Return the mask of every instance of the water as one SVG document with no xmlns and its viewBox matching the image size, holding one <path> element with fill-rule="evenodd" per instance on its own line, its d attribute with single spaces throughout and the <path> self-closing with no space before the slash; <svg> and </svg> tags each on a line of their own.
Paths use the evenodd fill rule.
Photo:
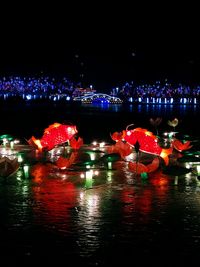
<svg viewBox="0 0 200 267">
<path fill-rule="evenodd" d="M 126 125 L 133 124 L 137 127 L 143 127 L 152 131 L 156 130 L 149 123 L 150 118 L 162 117 L 163 121 L 160 126 L 162 130 L 168 130 L 173 129 L 168 126 L 167 121 L 172 120 L 176 117 L 179 119 L 179 124 L 177 130 L 186 134 L 199 135 L 198 123 L 200 112 L 199 105 L 174 105 L 166 104 L 146 105 L 142 104 L 136 105 L 110 105 L 106 104 L 102 105 L 81 105 L 76 103 L 70 104 L 66 104 L 66 102 L 54 102 L 48 103 L 36 101 L 34 102 L 21 102 L 16 104 L 8 101 L 0 103 L 0 109 L 2 121 L 1 132 L 6 133 L 11 133 L 20 137 L 29 138 L 34 135 L 39 138 L 43 135 L 43 130 L 51 124 L 55 122 L 65 122 L 77 125 L 79 135 L 83 137 L 86 143 L 91 142 L 94 138 L 101 139 L 106 139 L 109 143 L 111 140 L 109 134 L 115 131 L 121 131 L 126 128 Z"/>
<path fill-rule="evenodd" d="M 92 181 L 80 178 L 81 173 L 86 172 L 86 168 L 58 172 L 52 166 L 52 162 L 33 156 L 32 151 L 26 151 L 27 158 L 32 159 L 28 176 L 24 176 L 22 167 L 14 177 L 0 181 L 0 214 L 1 248 L 0 253 L 2 261 L 1 266 L 14 265 L 18 264 L 26 266 L 38 264 L 58 266 L 75 266 L 79 264 L 83 266 L 146 266 L 152 264 L 156 266 L 170 266 L 183 264 L 194 265 L 199 263 L 200 229 L 199 225 L 200 217 L 200 184 L 196 174 L 191 172 L 186 175 L 177 176 L 164 174 L 161 170 L 148 175 L 148 179 L 143 179 L 127 170 L 127 162 L 121 161 L 114 162 L 110 171 L 104 166 L 98 166 L 99 174 L 93 177 Z M 28 138 L 33 134 L 39 136 L 47 126 L 55 121 L 61 122 L 67 120 L 77 124 L 80 135 L 84 137 L 87 142 L 92 141 L 95 136 L 99 141 L 106 139 L 111 142 L 110 135 L 113 131 L 120 131 L 130 123 L 134 123 L 138 126 L 149 128 L 149 116 L 163 116 L 162 128 L 170 129 L 164 122 L 175 117 L 180 118 L 180 124 L 176 129 L 199 136 L 197 125 L 199 113 L 198 107 L 192 107 L 150 106 L 132 106 L 128 107 L 116 106 L 103 108 L 90 106 L 86 108 L 79 106 L 47 106 L 38 105 L 34 107 L 28 106 L 20 106 L 9 108 L 1 105 L 2 121 L 1 133 L 11 133 Z M 81 157 L 85 159 L 89 157 L 87 146 Z M 104 153 L 96 151 L 96 157 L 101 157 Z M 29 120 L 24 116 L 25 112 L 29 116 Z"/>
</svg>

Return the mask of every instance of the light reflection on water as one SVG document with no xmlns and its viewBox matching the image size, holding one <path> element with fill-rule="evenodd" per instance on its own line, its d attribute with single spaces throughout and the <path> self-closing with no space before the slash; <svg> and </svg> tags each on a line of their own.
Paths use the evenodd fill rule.
<svg viewBox="0 0 200 267">
<path fill-rule="evenodd" d="M 149 257 L 156 249 L 163 257 L 167 242 L 173 242 L 169 250 L 173 255 L 176 244 L 176 252 L 183 257 L 185 252 L 188 255 L 195 253 L 200 240 L 199 220 L 200 216 L 200 186 L 191 176 L 190 183 L 183 177 L 179 177 L 179 184 L 174 186 L 174 177 L 165 175 L 159 171 L 149 176 L 148 180 L 143 181 L 140 177 L 128 172 L 124 162 L 117 162 L 109 172 L 104 170 L 100 171 L 100 175 L 94 178 L 92 188 L 86 190 L 84 179 L 80 179 L 80 172 L 66 172 L 67 179 L 56 175 L 47 164 L 38 163 L 31 166 L 31 178 L 18 180 L 14 183 L 4 183 L 0 190 L 1 202 L 0 208 L 1 218 L 1 225 L 7 229 L 3 235 L 15 238 L 15 244 L 8 238 L 6 246 L 10 250 L 16 250 L 20 258 L 32 259 L 47 254 L 39 252 L 41 245 L 37 248 L 35 243 L 39 242 L 48 249 L 51 245 L 51 251 L 55 250 L 50 259 L 56 262 L 56 257 L 63 259 L 64 255 L 70 258 L 82 259 L 83 263 L 104 264 L 112 261 L 116 263 L 122 261 L 121 255 L 126 258 L 125 263 L 133 255 L 137 259 L 143 254 Z M 20 243 L 24 248 L 21 252 L 17 247 Z"/>
<path fill-rule="evenodd" d="M 116 104 L 109 105 L 109 104 L 105 105 L 97 104 L 83 104 L 82 107 L 84 109 L 88 109 L 91 111 L 107 111 L 120 113 L 122 111 L 126 111 L 131 113 L 133 112 L 146 114 L 150 114 L 150 116 L 154 116 L 159 114 L 164 116 L 165 115 L 172 116 L 176 113 L 178 115 L 183 115 L 189 112 L 189 113 L 193 113 L 194 115 L 199 112 L 199 106 L 197 105 L 189 105 L 163 104 L 125 104 L 127 105 L 119 104 L 114 105 Z"/>
<path fill-rule="evenodd" d="M 165 175 L 158 171 L 149 175 L 148 179 L 143 180 L 140 176 L 136 176 L 127 170 L 127 162 L 121 161 L 114 163 L 111 170 L 101 169 L 98 176 L 93 177 L 92 186 L 87 189 L 85 178 L 79 178 L 83 170 L 57 172 L 53 169 L 50 155 L 47 162 L 43 162 L 38 154 L 35 160 L 31 161 L 29 176 L 25 178 L 21 167 L 13 180 L 0 182 L 0 204 L 1 258 L 15 262 L 25 262 L 28 266 L 33 263 L 43 262 L 45 266 L 51 264 L 58 266 L 64 262 L 68 266 L 75 266 L 77 262 L 83 266 L 103 266 L 123 265 L 127 266 L 129 262 L 135 264 L 139 260 L 141 267 L 143 263 L 152 263 L 156 266 L 171 262 L 185 263 L 188 259 L 199 260 L 200 224 L 200 184 L 195 175 L 190 173 L 184 176 L 179 176 L 177 181 L 174 176 Z M 187 109 L 177 110 L 169 105 L 162 110 L 162 114 L 171 115 L 187 114 Z M 156 107 L 152 106 L 140 106 L 139 112 L 149 112 L 149 114 L 160 115 Z M 134 112 L 138 111 L 135 106 L 131 105 L 131 116 L 134 116 Z M 102 120 L 108 116 L 109 123 L 111 118 L 107 113 Z M 91 154 L 86 154 L 91 160 Z M 114 120 L 119 121 L 118 115 Z M 99 154 L 95 152 L 95 159 Z M 122 129 L 112 128 L 117 131 Z M 122 118 L 126 119 L 125 113 Z M 104 126 L 100 125 L 99 129 Z"/>
</svg>

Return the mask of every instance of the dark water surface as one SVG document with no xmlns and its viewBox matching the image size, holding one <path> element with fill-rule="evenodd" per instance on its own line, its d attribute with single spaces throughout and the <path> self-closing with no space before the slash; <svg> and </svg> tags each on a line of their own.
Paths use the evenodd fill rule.
<svg viewBox="0 0 200 267">
<path fill-rule="evenodd" d="M 200 115 L 200 110 L 199 105 L 187 105 L 153 104 L 149 105 L 141 104 L 130 105 L 126 104 L 122 105 L 95 105 L 89 104 L 81 105 L 77 103 L 66 104 L 66 102 L 50 102 L 52 103 L 42 101 L 28 102 L 21 101 L 19 102 L 13 101 L 1 102 L 0 105 L 1 119 L 1 132 L 9 133 L 15 135 L 26 138 L 34 135 L 39 138 L 43 135 L 43 130 L 49 125 L 55 122 L 63 123 L 64 122 L 77 125 L 79 136 L 83 137 L 86 143 L 90 143 L 94 138 L 101 139 L 106 139 L 109 143 L 111 140 L 109 134 L 115 131 L 121 131 L 126 128 L 127 125 L 132 124 L 136 127 L 141 127 L 146 128 L 151 131 L 156 130 L 149 124 L 149 119 L 152 118 L 162 117 L 163 119 L 162 123 L 159 127 L 163 130 L 172 130 L 167 123 L 168 120 L 173 120 L 175 117 L 179 119 L 179 123 L 176 130 L 185 134 L 199 135 L 200 132 L 198 123 Z"/>
<path fill-rule="evenodd" d="M 86 168 L 59 172 L 51 168 L 50 162 L 30 154 L 30 174 L 26 177 L 21 166 L 16 175 L 6 180 L 2 179 L 0 183 L 0 246 L 1 266 L 15 266 L 19 264 L 24 266 L 37 265 L 50 266 L 105 266 L 176 266 L 197 266 L 199 262 L 200 240 L 200 183 L 195 172 L 177 176 L 165 174 L 160 170 L 148 175 L 148 179 L 143 179 L 127 170 L 127 161 L 118 161 L 113 164 L 112 169 L 99 168 L 99 174 L 93 177 L 92 183 L 80 178 L 81 173 L 86 172 Z M 47 126 L 55 121 L 60 122 L 66 121 L 77 125 L 80 134 L 88 143 L 95 140 L 111 142 L 110 133 L 123 130 L 129 124 L 133 123 L 137 126 L 154 130 L 149 123 L 149 117 L 163 117 L 161 130 L 169 130 L 170 126 L 166 122 L 176 117 L 180 119 L 180 123 L 177 127 L 177 131 L 198 137 L 199 107 L 195 106 L 138 106 L 108 106 L 104 109 L 90 106 L 84 108 L 78 105 L 66 106 L 39 104 L 25 106 L 21 105 L 15 106 L 8 103 L 1 105 L 1 134 L 8 133 L 27 138 L 33 135 L 40 137 Z M 100 157 L 99 153 L 104 153 L 96 151 L 96 155 Z M 87 156 L 83 150 L 83 158 Z M 34 152 L 26 151 L 26 155 Z"/>
</svg>

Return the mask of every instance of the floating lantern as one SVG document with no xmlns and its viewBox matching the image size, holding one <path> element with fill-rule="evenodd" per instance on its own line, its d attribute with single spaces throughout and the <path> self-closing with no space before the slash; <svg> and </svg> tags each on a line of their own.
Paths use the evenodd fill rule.
<svg viewBox="0 0 200 267">
<path fill-rule="evenodd" d="M 8 142 L 9 141 L 5 138 L 3 138 L 3 146 L 6 147 L 6 145 Z"/>
<path fill-rule="evenodd" d="M 70 145 L 72 148 L 77 150 L 78 148 L 79 150 L 82 145 L 83 147 L 83 139 L 79 137 L 77 140 L 76 140 L 74 136 L 73 136 L 70 141 Z"/>
<path fill-rule="evenodd" d="M 142 164 L 144 163 L 136 162 L 130 162 L 128 163 L 128 167 L 130 171 L 135 173 L 137 174 L 145 177 L 146 175 L 147 174 L 155 171 L 159 168 L 160 161 L 159 163 L 159 158 L 155 157 L 157 158 L 154 158 L 152 162 L 146 165 Z M 144 174 L 145 172 L 146 174 Z"/>
<path fill-rule="evenodd" d="M 121 157 L 122 158 L 124 159 L 131 154 L 133 149 L 132 148 L 128 143 L 124 143 L 122 140 L 118 140 L 120 141 L 117 141 L 115 145 L 112 145 L 112 146 L 108 148 L 108 153 L 118 153 Z"/>
<path fill-rule="evenodd" d="M 11 141 L 10 144 L 10 148 L 13 149 L 14 149 L 14 141 Z"/>
<path fill-rule="evenodd" d="M 157 137 L 151 132 L 145 129 L 141 128 L 137 128 L 133 130 L 128 130 L 128 129 L 124 132 L 126 133 L 124 138 L 126 142 L 128 142 L 131 146 L 135 146 L 135 145 L 138 141 L 139 145 L 139 150 L 143 152 L 159 156 L 163 159 L 166 165 L 170 164 L 169 163 L 169 155 L 172 154 L 172 148 L 165 149 L 159 146 L 159 141 Z"/>
<path fill-rule="evenodd" d="M 23 162 L 23 158 L 21 154 L 20 154 L 17 156 L 18 160 L 19 163 Z"/>
<path fill-rule="evenodd" d="M 105 146 L 105 142 L 101 142 L 100 144 L 99 142 L 99 147 L 101 147 L 101 148 Z"/>
<path fill-rule="evenodd" d="M 16 145 L 20 143 L 20 140 L 16 139 L 15 138 L 14 143 Z"/>
<path fill-rule="evenodd" d="M 86 177 L 85 176 L 84 173 L 81 173 L 80 175 L 80 179 L 81 177 L 82 179 Z"/>
<path fill-rule="evenodd" d="M 177 139 L 173 141 L 172 144 L 172 145 L 177 151 L 182 152 L 182 151 L 190 149 L 192 146 L 190 143 L 192 142 L 188 141 L 184 142 L 184 143 Z"/>
<path fill-rule="evenodd" d="M 42 138 L 37 140 L 33 135 L 28 141 L 29 144 L 32 145 L 41 150 L 48 150 L 48 151 L 52 149 L 57 145 L 65 143 L 68 141 L 78 132 L 75 125 L 66 125 L 58 123 L 54 123 L 44 130 L 44 134 L 43 134 Z"/>
<path fill-rule="evenodd" d="M 91 170 L 87 171 L 86 170 L 86 175 L 85 186 L 87 189 L 92 188 L 93 180 L 93 171 Z"/>
<path fill-rule="evenodd" d="M 2 142 L 5 143 L 3 142 L 7 143 L 8 141 L 12 141 L 13 139 L 13 137 L 12 136 L 8 134 L 5 134 L 0 136 L 0 140 L 4 141 Z"/>
<path fill-rule="evenodd" d="M 86 179 L 92 179 L 93 175 L 93 170 L 88 170 L 90 171 L 86 171 Z"/>
<path fill-rule="evenodd" d="M 109 161 L 108 164 L 108 169 L 111 170 L 112 168 L 112 162 Z"/>
<path fill-rule="evenodd" d="M 109 171 L 107 173 L 107 179 L 108 183 L 111 183 L 112 181 L 112 173 L 113 172 Z"/>
<path fill-rule="evenodd" d="M 92 152 L 89 153 L 91 161 L 94 161 L 96 158 L 96 153 Z"/>
<path fill-rule="evenodd" d="M 92 144 L 93 146 L 97 146 L 97 142 L 95 141 L 93 141 Z"/>
<path fill-rule="evenodd" d="M 179 121 L 177 118 L 174 118 L 172 121 L 168 120 L 168 125 L 172 127 L 174 127 L 174 131 L 175 131 L 175 127 L 178 125 Z"/>
<path fill-rule="evenodd" d="M 113 132 L 115 133 L 111 134 L 111 137 L 113 141 L 117 142 L 123 139 L 124 135 L 123 137 L 123 132 Z"/>
<path fill-rule="evenodd" d="M 28 165 L 24 165 L 23 167 L 25 179 L 26 178 L 30 177 L 29 176 L 29 166 Z"/>
</svg>

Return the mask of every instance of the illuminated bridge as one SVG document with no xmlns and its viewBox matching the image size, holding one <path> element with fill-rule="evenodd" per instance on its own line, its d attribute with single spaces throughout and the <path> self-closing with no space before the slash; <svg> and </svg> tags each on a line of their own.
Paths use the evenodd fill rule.
<svg viewBox="0 0 200 267">
<path fill-rule="evenodd" d="M 81 101 L 83 103 L 102 103 L 103 105 L 103 103 L 120 104 L 124 102 L 120 99 L 121 98 L 116 97 L 101 93 L 94 93 L 96 94 L 85 95 L 87 96 L 75 97 L 72 99 L 75 101 Z"/>
</svg>

